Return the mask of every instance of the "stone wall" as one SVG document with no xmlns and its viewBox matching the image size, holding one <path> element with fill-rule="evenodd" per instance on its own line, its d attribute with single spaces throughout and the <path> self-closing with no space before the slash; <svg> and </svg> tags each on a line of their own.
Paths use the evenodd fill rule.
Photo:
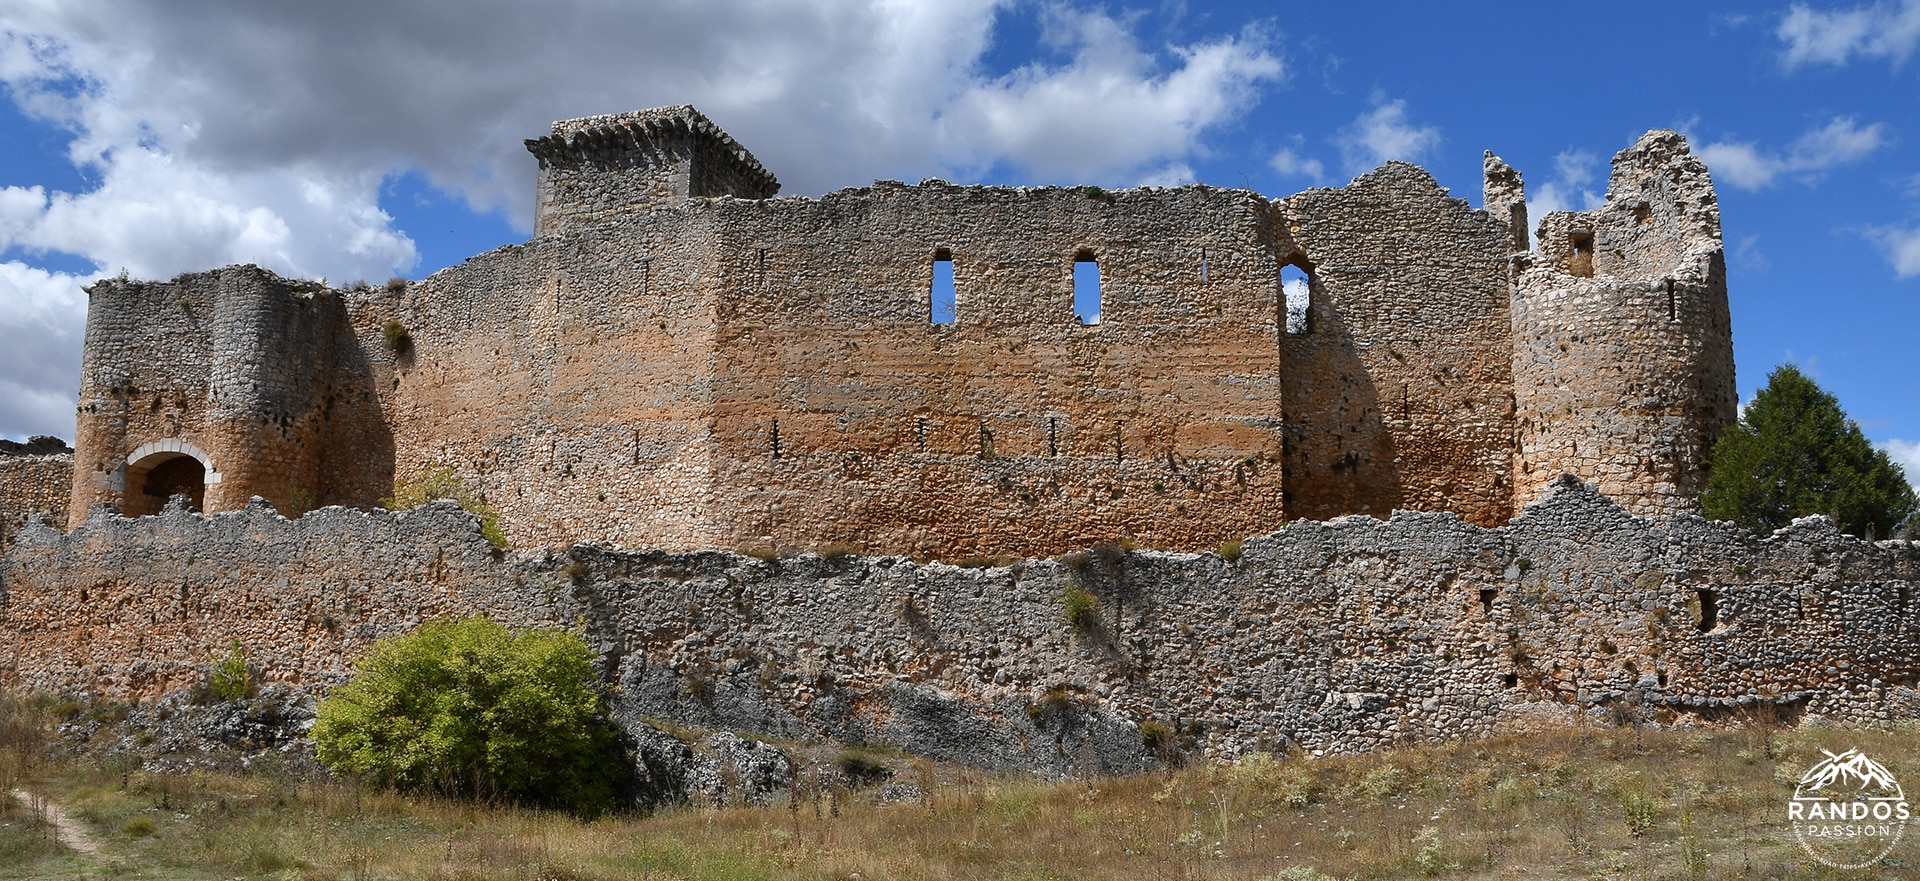
<svg viewBox="0 0 1920 881">
<path fill-rule="evenodd" d="M 0 440 L 0 555 L 4 555 L 12 546 L 15 534 L 35 516 L 43 517 L 63 529 L 67 522 L 67 509 L 72 486 L 73 451 L 57 438 L 35 436 L 25 443 Z"/>
<path fill-rule="evenodd" d="M 554 122 L 549 136 L 524 142 L 539 162 L 535 223 L 536 237 L 614 220 L 639 211 L 673 207 L 690 198 L 729 196 L 761 200 L 778 193 L 778 181 L 744 148 L 689 104 Z"/>
<path fill-rule="evenodd" d="M 1511 339 L 1506 272 L 1506 228 L 1498 219 L 1448 195 L 1423 169 L 1395 161 L 1338 189 L 1313 189 L 1278 202 L 1275 233 L 1281 258 L 1310 270 L 1307 332 L 1281 337 L 1287 433 L 1286 484 L 1289 516 L 1321 519 L 1358 512 L 1384 516 L 1396 509 L 1449 510 L 1483 526 L 1503 523 L 1515 509 L 1508 469 L 1513 445 Z"/>
<path fill-rule="evenodd" d="M 1793 720 L 1813 715 L 1855 723 L 1916 718 L 1920 611 L 1914 604 L 1920 545 L 1847 538 L 1816 517 L 1764 538 L 1684 514 L 1661 521 L 1635 517 L 1582 484 L 1564 480 L 1508 526 L 1484 529 L 1443 513 L 1301 522 L 1246 542 L 1242 556 L 1105 551 L 982 570 L 883 558 L 805 556 L 765 560 L 728 553 L 635 552 L 580 545 L 564 551 L 500 553 L 479 538 L 473 519 L 447 504 L 400 514 L 326 509 L 289 522 L 262 505 L 206 517 L 175 508 L 157 517 L 123 519 L 100 511 L 69 533 L 29 526 L 3 565 L 6 686 L 46 691 L 149 696 L 197 681 L 207 661 L 237 638 L 268 678 L 317 689 L 339 681 L 372 640 L 436 617 L 486 613 L 512 624 L 578 627 L 602 656 L 619 713 L 792 736 L 876 740 L 945 759 L 1055 773 L 1134 770 L 1152 764 L 1137 726 L 1150 718 L 1174 733 L 1179 747 L 1215 757 L 1290 746 L 1323 753 L 1610 718 L 1681 724 L 1745 715 Z M 1099 622 L 1076 631 L 1061 614 L 1061 594 L 1076 583 L 1099 597 Z"/>
</svg>

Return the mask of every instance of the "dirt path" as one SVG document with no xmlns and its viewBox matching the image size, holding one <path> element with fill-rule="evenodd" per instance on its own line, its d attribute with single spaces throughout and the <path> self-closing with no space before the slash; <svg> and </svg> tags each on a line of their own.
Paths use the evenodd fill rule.
<svg viewBox="0 0 1920 881">
<path fill-rule="evenodd" d="M 56 829 L 56 839 L 80 853 L 88 855 L 98 855 L 101 849 L 100 845 L 88 835 L 83 826 L 53 803 L 22 789 L 13 789 L 11 794 L 22 803 L 35 810 Z"/>
</svg>

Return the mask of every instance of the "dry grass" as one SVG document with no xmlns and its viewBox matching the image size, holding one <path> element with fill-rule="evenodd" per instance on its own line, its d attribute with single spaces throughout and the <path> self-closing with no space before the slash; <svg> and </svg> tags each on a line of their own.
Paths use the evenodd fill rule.
<svg viewBox="0 0 1920 881">
<path fill-rule="evenodd" d="M 0 877 L 530 879 L 1306 878 L 1310 869 L 1338 878 L 1867 878 L 1911 876 L 1915 845 L 1905 842 L 1883 872 L 1828 872 L 1801 857 L 1781 819 L 1795 777 L 1825 749 L 1860 746 L 1907 780 L 1920 780 L 1920 756 L 1911 731 L 1794 730 L 1646 731 L 1596 728 L 1314 760 L 1256 756 L 1233 767 L 1204 767 L 1125 778 L 1052 784 L 995 777 L 888 755 L 899 780 L 915 781 L 933 793 L 919 804 L 878 805 L 871 790 L 813 790 L 780 809 L 685 809 L 587 822 L 553 814 L 399 796 L 257 770 L 248 774 L 153 774 L 124 767 L 41 760 L 44 748 L 16 705 L 0 725 L 0 775 L 53 799 L 87 822 L 107 853 L 91 864 L 45 841 L 18 805 L 0 816 Z"/>
</svg>

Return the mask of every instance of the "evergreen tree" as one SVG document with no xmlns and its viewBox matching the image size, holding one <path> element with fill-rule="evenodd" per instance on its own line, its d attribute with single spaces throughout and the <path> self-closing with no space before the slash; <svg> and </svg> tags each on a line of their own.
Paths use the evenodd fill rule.
<svg viewBox="0 0 1920 881">
<path fill-rule="evenodd" d="M 1791 365 L 1782 364 L 1770 375 L 1768 384 L 1745 409 L 1738 423 L 1715 446 L 1707 489 L 1701 501 L 1707 518 L 1736 521 L 1766 532 L 1782 527 L 1797 517 L 1819 514 L 1830 515 L 1844 532 L 1864 536 L 1873 533 L 1883 538 L 1916 508 L 1916 498 L 1901 469 L 1884 451 L 1874 448 L 1854 422 L 1847 418 L 1836 399 Z"/>
</svg>

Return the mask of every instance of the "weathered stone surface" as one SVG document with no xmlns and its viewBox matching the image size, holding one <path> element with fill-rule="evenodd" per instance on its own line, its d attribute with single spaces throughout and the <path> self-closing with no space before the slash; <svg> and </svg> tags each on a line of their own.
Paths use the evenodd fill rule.
<svg viewBox="0 0 1920 881">
<path fill-rule="evenodd" d="M 0 439 L 0 555 L 4 555 L 11 546 L 16 532 L 36 516 L 47 518 L 50 523 L 63 527 L 67 522 L 67 511 L 72 487 L 73 451 L 60 439 L 36 435 L 24 443 Z"/>
<path fill-rule="evenodd" d="M 1183 748 L 1217 758 L 1292 746 L 1323 753 L 1634 715 L 1671 725 L 1759 713 L 1862 723 L 1916 717 L 1920 651 L 1913 591 L 1920 578 L 1920 545 L 1860 541 L 1813 517 L 1764 538 L 1690 515 L 1637 518 L 1580 482 L 1567 480 L 1505 527 L 1485 528 L 1434 512 L 1300 522 L 1249 540 L 1235 563 L 1211 554 L 1118 551 L 979 570 L 886 557 L 760 559 L 728 553 L 639 552 L 580 545 L 563 552 L 499 552 L 479 538 L 473 518 L 444 503 L 401 514 L 325 509 L 291 522 L 263 506 L 208 516 L 182 510 L 131 520 L 100 511 L 69 533 L 30 526 L 4 564 L 5 685 L 51 692 L 148 695 L 195 684 L 205 663 L 238 638 L 267 679 L 313 692 L 340 680 L 372 640 L 436 617 L 486 613 L 510 624 L 575 627 L 601 651 L 621 719 L 650 717 L 799 738 L 885 743 L 937 758 L 1053 775 L 1150 767 L 1138 725 L 1151 718 Z M 1063 617 L 1061 594 L 1076 582 L 1099 597 L 1099 625 L 1077 631 Z"/>
</svg>

